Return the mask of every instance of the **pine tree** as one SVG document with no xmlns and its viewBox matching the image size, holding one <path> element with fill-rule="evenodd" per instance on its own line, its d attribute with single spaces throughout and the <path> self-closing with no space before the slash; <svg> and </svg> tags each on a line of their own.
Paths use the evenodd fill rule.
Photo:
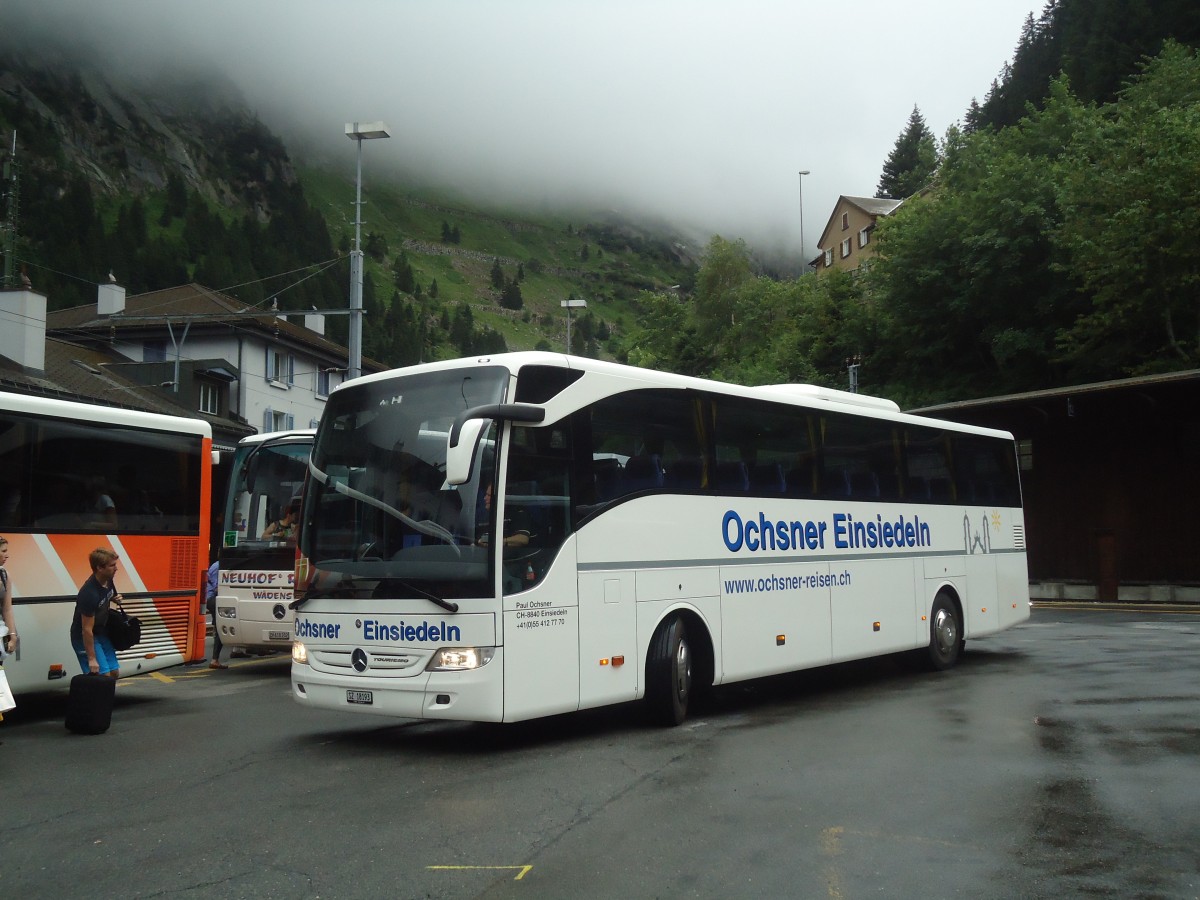
<svg viewBox="0 0 1200 900">
<path fill-rule="evenodd" d="M 490 278 L 493 288 L 502 289 L 504 285 L 504 275 L 498 258 L 494 258 L 490 274 Z"/>
<path fill-rule="evenodd" d="M 876 193 L 876 198 L 906 199 L 931 183 L 939 162 L 936 140 L 915 105 L 906 126 L 884 164 L 882 175 Z"/>
</svg>

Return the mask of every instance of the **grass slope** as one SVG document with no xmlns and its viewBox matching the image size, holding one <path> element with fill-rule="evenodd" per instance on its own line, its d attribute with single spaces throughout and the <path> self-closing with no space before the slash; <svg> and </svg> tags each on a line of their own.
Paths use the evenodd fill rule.
<svg viewBox="0 0 1200 900">
<path fill-rule="evenodd" d="M 436 279 L 439 302 L 451 309 L 461 302 L 470 305 L 477 326 L 490 326 L 503 335 L 510 349 L 532 349 L 544 338 L 553 349 L 565 349 L 566 321 L 560 302 L 572 294 L 588 301 L 588 312 L 618 335 L 633 324 L 633 301 L 642 289 L 661 289 L 690 278 L 691 265 L 648 251 L 643 240 L 611 224 L 470 207 L 435 193 L 373 181 L 363 192 L 363 249 L 372 231 L 386 239 L 387 253 L 380 259 L 364 257 L 385 306 L 393 295 L 392 264 L 402 250 L 425 294 Z M 319 168 L 299 171 L 308 200 L 325 215 L 335 244 L 353 245 L 354 179 Z M 520 285 L 524 306 L 522 310 L 504 310 L 491 283 L 491 269 L 497 258 L 507 279 L 516 278 L 519 263 L 525 273 Z M 442 243 L 443 223 L 460 231 L 459 244 Z M 656 249 L 666 245 L 665 239 L 657 240 Z"/>
</svg>

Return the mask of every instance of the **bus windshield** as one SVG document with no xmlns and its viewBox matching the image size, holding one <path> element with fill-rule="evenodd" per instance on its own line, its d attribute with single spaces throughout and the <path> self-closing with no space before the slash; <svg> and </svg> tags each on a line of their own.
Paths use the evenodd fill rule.
<svg viewBox="0 0 1200 900">
<path fill-rule="evenodd" d="M 491 555 L 482 537 L 492 531 L 485 493 L 495 479 L 495 425 L 481 435 L 468 482 L 451 487 L 445 480 L 447 441 L 455 416 L 464 409 L 503 401 L 509 374 L 502 367 L 485 367 L 469 372 L 431 372 L 339 389 L 330 399 L 314 444 L 301 531 L 301 553 L 311 568 L 307 581 L 308 595 L 363 596 L 380 589 L 394 597 L 415 596 L 445 598 L 490 596 L 493 592 Z"/>
<path fill-rule="evenodd" d="M 287 443 L 245 444 L 239 447 L 236 453 L 224 520 L 227 524 L 225 546 L 237 546 L 248 542 L 265 541 L 285 541 L 293 537 L 286 527 L 278 526 L 281 520 L 286 522 L 288 506 L 294 501 L 299 501 L 311 444 L 302 441 Z"/>
</svg>

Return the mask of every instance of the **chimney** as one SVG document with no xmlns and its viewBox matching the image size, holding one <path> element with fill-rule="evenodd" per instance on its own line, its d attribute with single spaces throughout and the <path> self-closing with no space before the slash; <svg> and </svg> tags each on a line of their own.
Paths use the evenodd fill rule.
<svg viewBox="0 0 1200 900">
<path fill-rule="evenodd" d="M 98 285 L 98 296 L 97 311 L 100 316 L 110 316 L 124 312 L 126 292 L 125 288 L 114 282 L 110 273 L 110 282 Z"/>
<path fill-rule="evenodd" d="M 5 357 L 24 369 L 40 373 L 45 371 L 45 358 L 47 299 L 45 295 L 29 290 L 14 291 L 0 291 L 0 357 Z"/>
<path fill-rule="evenodd" d="M 317 313 L 306 313 L 304 317 L 304 324 L 306 328 L 314 332 L 323 336 L 325 333 L 325 316 Z"/>
</svg>

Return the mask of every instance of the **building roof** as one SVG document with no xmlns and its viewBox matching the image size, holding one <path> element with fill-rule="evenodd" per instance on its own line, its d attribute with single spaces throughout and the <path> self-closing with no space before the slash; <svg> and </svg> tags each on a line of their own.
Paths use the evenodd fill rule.
<svg viewBox="0 0 1200 900">
<path fill-rule="evenodd" d="M 1196 384 L 1200 385 L 1200 368 L 1174 372 L 1120 379 L 1006 395 L 952 402 L 911 410 L 913 414 L 935 416 L 1002 406 L 1030 404 L 1045 400 L 1079 397 L 1090 394 L 1111 393 L 1163 386 Z"/>
<path fill-rule="evenodd" d="M 120 363 L 115 363 L 110 353 L 48 336 L 45 345 L 45 371 L 39 374 L 29 372 L 0 356 L 0 389 L 25 394 L 32 394 L 106 406 L 110 406 L 206 420 L 213 426 L 215 438 L 219 435 L 234 442 L 242 436 L 255 433 L 255 429 L 233 418 L 210 415 L 178 401 L 177 394 L 158 386 L 140 384 L 123 376 Z"/>
<path fill-rule="evenodd" d="M 905 201 L 889 198 L 874 198 L 852 197 L 844 195 L 840 198 L 857 207 L 869 215 L 876 216 L 883 216 L 889 214 Z"/>
<path fill-rule="evenodd" d="M 47 316 L 47 330 L 67 339 L 78 339 L 84 331 L 92 338 L 97 332 L 130 334 L 149 329 L 159 330 L 167 320 L 189 321 L 203 327 L 220 326 L 257 331 L 307 348 L 312 352 L 337 359 L 345 359 L 348 354 L 345 347 L 304 326 L 279 317 L 305 315 L 304 310 L 272 310 L 261 307 L 251 307 L 225 294 L 193 283 L 126 297 L 124 312 L 113 315 L 100 315 L 95 303 L 49 312 Z M 388 367 L 376 361 L 364 358 L 362 362 L 363 372 L 382 371 Z"/>
</svg>

